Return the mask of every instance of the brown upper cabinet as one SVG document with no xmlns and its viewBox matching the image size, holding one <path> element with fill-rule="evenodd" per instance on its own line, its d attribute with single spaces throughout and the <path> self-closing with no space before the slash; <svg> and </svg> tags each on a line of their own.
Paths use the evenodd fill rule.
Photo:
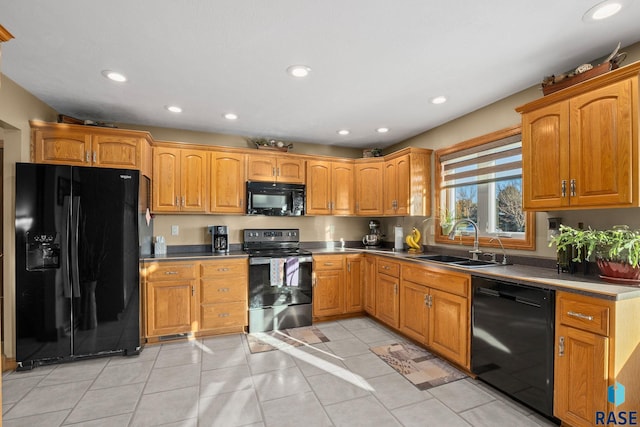
<svg viewBox="0 0 640 427">
<path fill-rule="evenodd" d="M 283 155 L 279 157 L 268 155 L 254 154 L 250 154 L 248 158 L 247 179 L 251 181 L 261 181 L 290 183 L 305 184 L 305 159 L 290 155 Z"/>
<path fill-rule="evenodd" d="M 355 210 L 354 183 L 354 165 L 353 161 L 345 160 L 346 161 L 310 160 L 307 163 L 307 170 L 306 189 L 307 195 L 306 206 L 308 215 L 353 215 Z"/>
<path fill-rule="evenodd" d="M 357 215 L 366 216 L 379 216 L 383 214 L 383 206 L 382 202 L 383 186 L 384 159 L 379 158 L 374 160 L 369 160 L 357 162 L 355 166 L 355 211 Z"/>
<path fill-rule="evenodd" d="M 523 208 L 529 210 L 574 209 L 588 208 L 640 206 L 639 191 L 638 150 L 638 78 L 640 63 L 630 65 L 557 92 L 516 109 L 522 116 L 523 188 Z"/>
<path fill-rule="evenodd" d="M 69 165 L 132 169 L 141 170 L 144 175 L 151 176 L 150 148 L 151 136 L 146 132 L 114 129 L 89 126 L 31 121 L 32 136 L 31 149 L 31 160 L 36 163 L 58 164 Z"/>
<path fill-rule="evenodd" d="M 153 148 L 153 191 L 152 204 L 154 212 L 205 212 L 207 208 L 207 178 L 208 164 L 207 160 L 209 153 L 203 150 L 195 150 L 158 146 Z"/>
<path fill-rule="evenodd" d="M 389 216 L 430 216 L 430 193 L 431 183 L 430 176 L 431 150 L 408 148 L 389 155 L 385 156 L 383 180 L 383 214 Z"/>
<path fill-rule="evenodd" d="M 236 213 L 240 214 L 244 213 L 246 208 L 245 203 L 246 192 L 245 185 L 245 181 L 246 155 L 241 153 L 216 152 L 212 152 L 210 164 L 210 181 L 209 185 L 210 191 L 209 199 L 210 201 L 210 211 L 217 213 Z"/>
</svg>

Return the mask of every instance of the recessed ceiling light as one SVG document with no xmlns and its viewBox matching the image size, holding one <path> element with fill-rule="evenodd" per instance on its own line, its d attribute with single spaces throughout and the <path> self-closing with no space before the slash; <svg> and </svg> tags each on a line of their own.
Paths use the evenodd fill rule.
<svg viewBox="0 0 640 427">
<path fill-rule="evenodd" d="M 607 0 L 597 4 L 588 10 L 583 16 L 583 21 L 588 22 L 595 22 L 603 20 L 612 16 L 618 13 L 622 8 L 625 2 L 624 0 Z"/>
<path fill-rule="evenodd" d="M 102 73 L 103 76 L 113 81 L 118 82 L 126 82 L 127 80 L 126 76 L 118 72 L 113 71 L 109 70 L 103 70 Z"/>
<path fill-rule="evenodd" d="M 431 99 L 431 103 L 436 105 L 445 103 L 447 100 L 448 99 L 444 96 L 438 96 Z"/>
<path fill-rule="evenodd" d="M 292 65 L 287 68 L 287 71 L 291 76 L 300 78 L 308 76 L 311 70 L 311 68 L 307 66 L 303 65 Z"/>
<path fill-rule="evenodd" d="M 169 105 L 165 107 L 168 111 L 175 113 L 180 113 L 182 112 L 182 108 L 178 106 L 170 105 Z"/>
<path fill-rule="evenodd" d="M 344 135 L 349 135 L 350 133 L 350 131 L 346 129 L 342 129 L 336 132 L 340 135 L 346 136 Z"/>
<path fill-rule="evenodd" d="M 237 120 L 238 118 L 238 116 L 236 114 L 232 113 L 227 113 L 223 115 L 224 118 L 228 120 Z"/>
<path fill-rule="evenodd" d="M 389 128 L 385 127 L 381 127 L 375 130 L 379 133 L 387 133 L 389 130 Z"/>
</svg>

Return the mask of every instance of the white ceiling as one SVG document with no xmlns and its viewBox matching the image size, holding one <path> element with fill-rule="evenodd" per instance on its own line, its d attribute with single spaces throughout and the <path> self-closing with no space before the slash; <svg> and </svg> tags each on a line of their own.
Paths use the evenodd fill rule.
<svg viewBox="0 0 640 427">
<path fill-rule="evenodd" d="M 2 73 L 63 114 L 97 121 L 129 123 L 355 147 L 384 147 L 410 137 L 541 82 L 543 76 L 564 71 L 609 54 L 620 41 L 624 47 L 640 40 L 640 0 L 627 0 L 623 12 L 603 22 L 583 23 L 582 15 L 600 0 L 261 0 L 93 0 L 0 0 L 1 23 L 16 37 L 3 45 Z M 291 64 L 305 64 L 313 69 L 305 80 L 291 78 L 284 70 Z M 126 83 L 113 83 L 100 74 L 105 69 L 121 71 L 129 78 Z M 172 103 L 183 107 L 183 114 L 169 113 L 164 107 Z M 444 94 L 449 102 L 434 106 L 429 99 Z M 230 122 L 221 116 L 227 112 L 237 113 L 240 119 Z M 391 128 L 385 135 L 374 132 L 380 126 Z M 343 127 L 352 131 L 347 137 L 336 134 Z"/>
</svg>

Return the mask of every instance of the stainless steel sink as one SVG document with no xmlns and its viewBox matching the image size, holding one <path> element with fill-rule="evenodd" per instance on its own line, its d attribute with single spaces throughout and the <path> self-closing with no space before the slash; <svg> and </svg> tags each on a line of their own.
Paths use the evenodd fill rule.
<svg viewBox="0 0 640 427">
<path fill-rule="evenodd" d="M 424 256 L 419 256 L 415 258 L 426 260 L 438 262 L 449 263 L 459 262 L 468 260 L 468 258 L 454 256 L 444 255 L 422 255 Z"/>
<path fill-rule="evenodd" d="M 473 268 L 478 268 L 495 266 L 502 265 L 497 262 L 485 260 L 475 260 L 463 257 L 454 256 L 446 255 L 425 255 L 416 257 L 418 259 L 437 262 L 464 267 Z"/>
</svg>

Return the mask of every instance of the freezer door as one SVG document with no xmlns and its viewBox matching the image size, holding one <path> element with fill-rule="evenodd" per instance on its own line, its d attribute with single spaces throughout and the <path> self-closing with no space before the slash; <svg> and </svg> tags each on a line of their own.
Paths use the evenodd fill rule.
<svg viewBox="0 0 640 427">
<path fill-rule="evenodd" d="M 71 168 L 62 166 L 16 163 L 15 237 L 16 249 L 16 360 L 20 367 L 30 368 L 33 361 L 53 361 L 68 357 L 71 353 L 73 296 L 70 287 L 69 253 L 68 248 L 71 198 Z"/>
</svg>

